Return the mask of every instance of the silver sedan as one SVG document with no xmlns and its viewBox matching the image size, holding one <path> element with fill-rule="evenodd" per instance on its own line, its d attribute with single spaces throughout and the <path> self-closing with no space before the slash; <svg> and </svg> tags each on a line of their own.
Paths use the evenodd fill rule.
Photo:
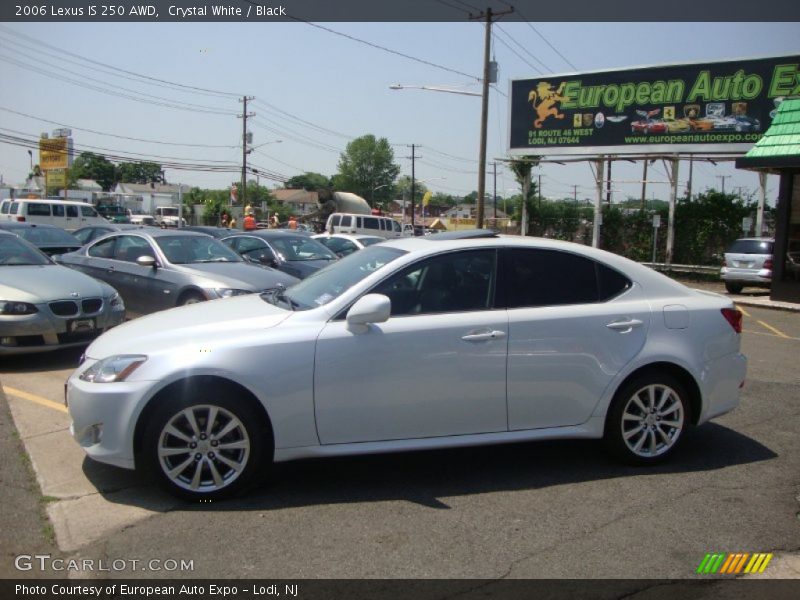
<svg viewBox="0 0 800 600">
<path fill-rule="evenodd" d="M 103 332 L 122 322 L 125 317 L 125 307 L 118 293 L 110 286 L 86 275 L 58 265 L 32 245 L 9 232 L 0 231 L 0 355 L 45 351 L 86 344 Z"/>
<path fill-rule="evenodd" d="M 75 252 L 60 255 L 59 262 L 104 281 L 115 287 L 122 296 L 129 312 L 140 315 L 196 302 L 266 291 L 280 287 L 288 287 L 297 282 L 296 278 L 273 269 L 245 262 L 240 256 L 212 237 L 201 233 L 169 229 L 154 229 L 146 228 L 109 233 Z"/>
</svg>

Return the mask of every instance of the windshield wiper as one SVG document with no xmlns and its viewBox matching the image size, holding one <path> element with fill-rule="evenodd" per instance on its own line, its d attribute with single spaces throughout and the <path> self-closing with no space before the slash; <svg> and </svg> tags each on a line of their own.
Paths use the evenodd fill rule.
<svg viewBox="0 0 800 600">
<path fill-rule="evenodd" d="M 279 302 L 288 306 L 290 310 L 294 311 L 299 307 L 299 303 L 289 298 L 285 295 L 286 289 L 285 285 L 280 284 L 274 289 L 268 290 L 261 295 L 273 305 L 277 306 Z"/>
</svg>

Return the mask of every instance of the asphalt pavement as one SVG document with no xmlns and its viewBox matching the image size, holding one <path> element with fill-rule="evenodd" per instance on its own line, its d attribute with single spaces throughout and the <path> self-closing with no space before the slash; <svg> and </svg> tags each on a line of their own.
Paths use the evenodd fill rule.
<svg viewBox="0 0 800 600">
<path fill-rule="evenodd" d="M 69 558 L 124 566 L 99 575 L 106 577 L 419 578 L 697 578 L 697 567 L 708 552 L 767 552 L 776 554 L 764 576 L 800 576 L 796 558 L 800 545 L 800 379 L 796 359 L 800 350 L 800 315 L 745 306 L 743 347 L 751 362 L 739 409 L 687 434 L 684 445 L 669 463 L 650 469 L 623 467 L 609 460 L 595 441 L 550 442 L 393 455 L 305 461 L 276 466 L 267 483 L 238 500 L 189 506 L 161 493 L 134 473 L 91 462 L 67 434 L 68 418 L 63 409 L 63 381 L 75 365 L 79 351 L 5 360 L 0 372 L 4 395 L 0 412 L 3 480 L 0 501 L 17 509 L 1 517 L 5 577 L 17 575 L 7 563 L 15 556 L 43 551 Z M 56 572 L 46 567 L 46 576 L 97 577 L 97 571 Z M 36 479 L 25 465 L 20 439 L 31 459 Z M 5 403 L 9 403 L 16 427 L 8 420 Z"/>
</svg>

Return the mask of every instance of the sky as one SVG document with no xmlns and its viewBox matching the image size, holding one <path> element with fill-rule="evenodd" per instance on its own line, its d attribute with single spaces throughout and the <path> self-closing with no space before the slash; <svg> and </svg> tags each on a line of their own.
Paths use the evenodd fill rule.
<svg viewBox="0 0 800 600">
<path fill-rule="evenodd" d="M 309 170 L 331 176 L 348 141 L 365 133 L 389 139 L 402 175 L 411 174 L 411 144 L 417 145 L 416 176 L 432 190 L 462 197 L 477 188 L 480 98 L 418 89 L 391 90 L 392 84 L 456 87 L 477 92 L 482 71 L 484 26 L 477 23 L 323 23 L 325 29 L 307 23 L 181 23 L 0 23 L 0 133 L 32 138 L 62 126 L 72 128 L 75 148 L 145 160 L 241 165 L 242 95 L 254 96 L 247 109 L 257 114 L 248 120 L 255 148 L 248 159 L 253 167 L 287 178 Z M 506 158 L 508 131 L 508 86 L 511 79 L 629 67 L 800 54 L 800 23 L 500 23 L 495 26 L 494 58 L 499 64 L 498 86 L 490 93 L 487 161 Z M 541 178 L 545 198 L 571 197 L 576 184 L 578 198 L 593 198 L 594 180 L 588 164 L 544 165 L 533 172 Z M 756 194 L 758 175 L 724 164 L 695 164 L 693 183 L 695 193 L 711 188 Z M 27 149 L 0 142 L 0 173 L 6 184 L 23 183 L 31 167 Z M 240 174 L 166 169 L 167 182 L 217 189 L 228 187 Z M 640 194 L 641 165 L 614 163 L 614 202 Z M 496 182 L 498 196 L 518 193 L 518 186 L 501 162 Z M 668 199 L 669 185 L 655 182 L 648 187 L 648 197 Z M 647 179 L 667 182 L 665 166 L 656 162 Z M 438 65 L 425 64 L 356 41 L 362 40 Z M 774 204 L 779 180 L 769 177 L 767 203 Z M 685 190 L 689 170 L 681 167 L 679 187 Z M 494 174 L 490 170 L 486 182 L 487 193 L 494 189 Z M 260 183 L 281 187 L 279 182 L 261 178 Z M 126 71 L 162 81 L 141 80 Z"/>
</svg>

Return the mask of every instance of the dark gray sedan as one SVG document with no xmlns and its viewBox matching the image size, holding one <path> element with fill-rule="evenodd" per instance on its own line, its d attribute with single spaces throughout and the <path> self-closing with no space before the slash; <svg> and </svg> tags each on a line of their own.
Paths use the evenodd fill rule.
<svg viewBox="0 0 800 600">
<path fill-rule="evenodd" d="M 44 253 L 51 257 L 62 253 L 76 251 L 83 243 L 66 231 L 53 225 L 17 222 L 0 222 L 0 228 L 17 235 L 35 246 Z"/>
<path fill-rule="evenodd" d="M 71 346 L 87 344 L 104 331 L 122 322 L 125 317 L 125 308 L 122 299 L 112 287 L 85 275 L 55 264 L 52 260 L 26 241 L 11 233 L 0 230 L 0 355 L 47 351 Z"/>
<path fill-rule="evenodd" d="M 60 256 L 60 262 L 106 282 L 115 287 L 123 297 L 128 312 L 139 315 L 187 304 L 292 286 L 298 279 L 273 269 L 248 263 L 216 239 L 204 234 L 172 229 L 148 229 L 112 233 L 86 245 L 78 251 Z"/>
<path fill-rule="evenodd" d="M 302 279 L 338 260 L 338 255 L 308 235 L 286 230 L 258 230 L 236 234 L 222 239 L 222 242 L 243 256 L 246 260 L 273 267 L 293 276 Z"/>
</svg>

